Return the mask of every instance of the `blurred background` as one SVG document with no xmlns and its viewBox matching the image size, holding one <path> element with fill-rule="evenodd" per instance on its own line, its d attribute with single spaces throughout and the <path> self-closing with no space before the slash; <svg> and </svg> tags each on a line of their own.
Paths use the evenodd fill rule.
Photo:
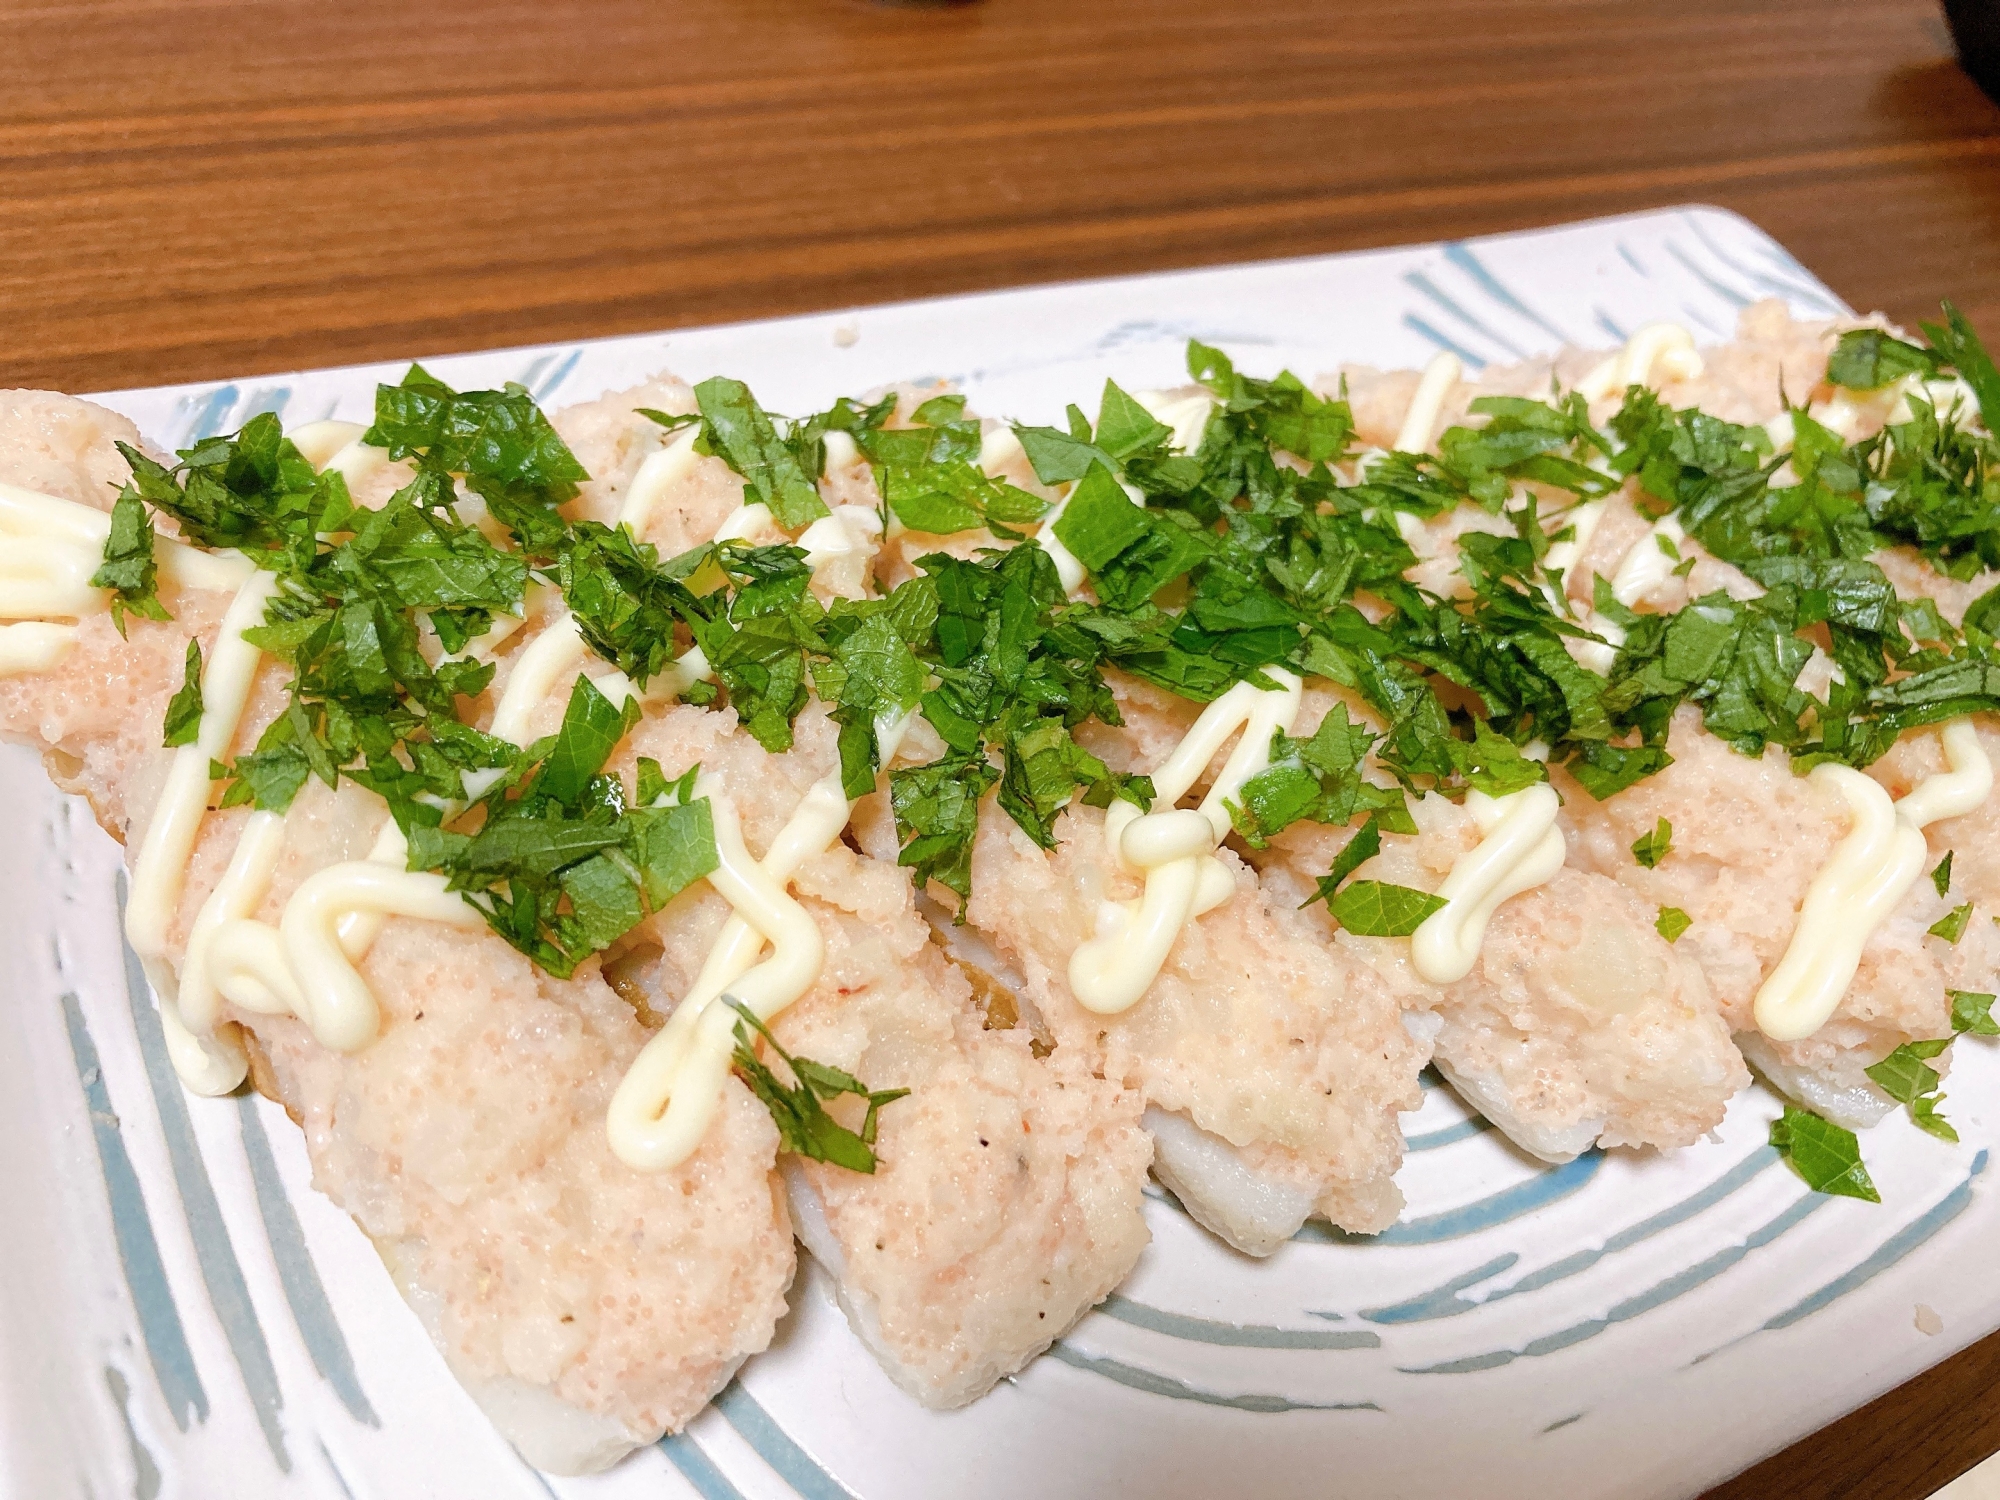
<svg viewBox="0 0 2000 1500">
<path fill-rule="evenodd" d="M 1992 337 L 2000 333 L 2000 110 L 1961 68 L 1936 0 L 1259 0 L 1000 0 L 902 7 L 859 0 L 341 0 L 86 0 L 0 5 L 0 383 L 83 391 L 726 321 L 976 289 L 1457 237 L 1688 202 L 1719 204 L 1760 224 L 1851 303 L 1913 324 L 1950 295 Z M 1926 1495 L 2000 1445 L 2000 1340 L 1992 1339 L 1716 1493 L 1731 1500 L 1895 1500 Z M 2000 75 L 2000 0 L 1952 0 L 1971 52 Z"/>
<path fill-rule="evenodd" d="M 277 3 L 273 0 L 12 0 L 0 16 L 0 381 L 90 389 L 703 323 L 970 289 L 1452 237 L 1685 202 L 1719 203 L 1753 218 L 1856 306 L 1912 321 L 1950 294 L 1986 329 L 2000 328 L 2000 113 L 1958 66 L 1937 0 L 1238 0 L 1012 0 L 906 7 L 847 0 L 629 0 Z M 1968 15 L 2000 0 L 1957 0 Z"/>
</svg>

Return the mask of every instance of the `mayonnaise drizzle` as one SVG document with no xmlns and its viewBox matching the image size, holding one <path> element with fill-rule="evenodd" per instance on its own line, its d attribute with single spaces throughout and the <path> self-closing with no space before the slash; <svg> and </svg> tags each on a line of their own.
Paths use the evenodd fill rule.
<svg viewBox="0 0 2000 1500">
<path fill-rule="evenodd" d="M 287 433 L 287 437 L 314 468 L 323 472 L 338 472 L 352 489 L 391 462 L 388 450 L 366 444 L 360 440 L 367 429 L 363 424 L 333 420 L 326 420 L 303 425 Z"/>
<path fill-rule="evenodd" d="M 1176 393 L 1163 391 L 1140 391 L 1132 398 L 1157 421 L 1172 429 L 1168 444 L 1173 451 L 1192 454 L 1198 451 L 1210 418 L 1217 405 L 1215 397 L 1206 389 Z"/>
<path fill-rule="evenodd" d="M 226 759 L 246 708 L 261 657 L 261 651 L 243 638 L 243 632 L 262 624 L 267 603 L 278 590 L 278 578 L 260 570 L 241 586 L 227 611 L 202 675 L 203 711 L 195 742 L 177 748 L 134 866 L 132 888 L 126 915 L 127 934 L 141 958 L 164 957 L 168 943 L 167 932 L 183 888 L 189 860 L 208 808 L 210 762 Z"/>
<path fill-rule="evenodd" d="M 1479 845 L 1457 859 L 1437 893 L 1448 903 L 1419 925 L 1412 939 L 1412 963 L 1419 975 L 1433 984 L 1449 984 L 1465 977 L 1476 962 L 1488 924 L 1496 908 L 1507 899 L 1549 881 L 1564 864 L 1567 845 L 1555 819 L 1561 802 L 1553 789 L 1544 782 L 1495 799 L 1476 790 L 1467 793 L 1466 804 L 1483 834 Z"/>
<path fill-rule="evenodd" d="M 1699 378 L 1705 368 L 1689 330 L 1677 324 L 1661 322 L 1644 326 L 1630 337 L 1621 351 L 1600 363 L 1577 383 L 1576 390 L 1592 403 L 1622 392 L 1631 385 L 1651 386 L 1656 375 L 1672 382 Z"/>
<path fill-rule="evenodd" d="M 1102 904 L 1095 936 L 1074 950 L 1068 969 L 1070 987 L 1081 1005 L 1097 1014 L 1118 1014 L 1134 1005 L 1153 984 L 1187 921 L 1226 902 L 1235 890 L 1227 868 L 1212 856 L 1232 826 L 1224 802 L 1239 797 L 1243 783 L 1267 766 L 1274 733 L 1291 729 L 1302 702 L 1302 679 L 1283 668 L 1269 667 L 1264 672 L 1280 684 L 1275 692 L 1241 682 L 1206 707 L 1179 745 L 1153 774 L 1156 811 L 1143 814 L 1129 803 L 1116 800 L 1108 810 L 1103 831 L 1114 860 L 1145 875 L 1144 895 L 1136 902 Z M 1175 808 L 1222 747 L 1240 731 L 1240 737 L 1202 803 L 1194 811 Z"/>
<path fill-rule="evenodd" d="M 718 1107 L 735 1045 L 736 1012 L 717 1002 L 726 992 L 767 1022 L 811 988 L 824 964 L 824 940 L 813 918 L 788 893 L 790 879 L 806 862 L 829 848 L 846 826 L 851 810 L 836 772 L 811 786 L 760 862 L 749 855 L 736 809 L 718 777 L 704 770 L 695 783 L 695 796 L 709 798 L 719 863 L 708 882 L 734 908 L 690 991 L 635 1059 L 614 1094 L 607 1119 L 607 1136 L 615 1156 L 638 1171 L 663 1171 L 681 1164 L 697 1149 Z M 908 714 L 877 722 L 878 759 L 887 768 L 911 720 Z M 767 942 L 772 956 L 757 962 Z"/>
<path fill-rule="evenodd" d="M 1923 872 L 1929 853 L 1921 830 L 1932 822 L 1964 815 L 1982 805 L 1993 788 L 1993 769 L 1970 718 L 1948 722 L 1941 735 L 1949 771 L 1931 776 L 1895 803 L 1877 781 L 1849 767 L 1826 763 L 1812 770 L 1811 779 L 1845 798 L 1852 820 L 1852 827 L 1808 886 L 1795 931 L 1784 955 L 1757 993 L 1753 1014 L 1760 1031 L 1777 1041 L 1795 1041 L 1814 1035 L 1830 1018 L 1853 979 L 1868 940 Z"/>
<path fill-rule="evenodd" d="M 289 902 L 278 929 L 253 919 L 266 896 L 283 846 L 286 815 L 260 810 L 250 814 L 223 875 L 195 915 L 177 985 L 164 961 L 167 930 L 184 888 L 188 866 L 208 809 L 209 763 L 225 758 L 241 724 L 262 654 L 242 634 L 260 623 L 279 582 L 274 574 L 252 571 L 229 608 L 202 677 L 204 711 L 195 743 L 178 748 L 137 859 L 126 917 L 127 932 L 159 991 L 172 1064 L 187 1086 L 200 1093 L 226 1092 L 240 1082 L 247 1064 L 240 1047 L 213 1034 L 224 998 L 256 1013 L 297 1015 L 330 1048 L 350 1052 L 371 1041 L 379 1029 L 379 1006 L 354 967 L 380 930 L 382 916 L 393 913 L 474 926 L 484 919 L 434 875 L 403 870 L 404 840 L 391 821 L 368 860 L 334 866 L 307 879 Z M 301 429 L 292 440 L 312 462 L 358 451 L 357 464 L 387 452 L 358 444 L 358 425 L 327 422 Z"/>
<path fill-rule="evenodd" d="M 1440 352 L 1431 359 L 1422 374 L 1393 445 L 1397 452 L 1428 453 L 1437 434 L 1436 430 L 1439 414 L 1451 389 L 1462 378 L 1463 366 L 1458 356 L 1449 352 Z"/>
<path fill-rule="evenodd" d="M 700 427 L 690 426 L 645 459 L 633 477 L 621 502 L 618 522 L 628 528 L 636 538 L 642 539 L 661 499 L 693 473 L 699 459 L 694 446 Z"/>
<path fill-rule="evenodd" d="M 0 678 L 46 671 L 61 663 L 78 636 L 73 622 L 108 610 L 112 593 L 89 583 L 100 564 L 111 524 L 108 512 L 10 484 L 0 483 L 0 620 L 19 622 L 0 626 Z M 155 541 L 155 558 L 162 576 L 177 587 L 235 589 L 248 577 L 252 566 L 235 551 L 211 554 L 162 536 Z"/>
</svg>

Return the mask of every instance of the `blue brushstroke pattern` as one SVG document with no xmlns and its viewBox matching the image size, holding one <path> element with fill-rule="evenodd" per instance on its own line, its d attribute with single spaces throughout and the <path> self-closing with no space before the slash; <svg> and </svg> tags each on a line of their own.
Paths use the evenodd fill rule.
<svg viewBox="0 0 2000 1500">
<path fill-rule="evenodd" d="M 192 444 L 216 433 L 233 409 L 240 396 L 239 388 L 232 383 L 217 387 L 194 405 L 189 415 L 185 440 Z"/>
<path fill-rule="evenodd" d="M 1518 1264 L 1520 1257 L 1517 1252 L 1506 1252 L 1438 1286 L 1399 1303 L 1359 1310 L 1358 1316 L 1367 1321 L 1383 1324 L 1399 1324 L 1433 1320 L 1471 1311 L 1481 1304 L 1462 1300 L 1457 1294 L 1501 1274 Z"/>
<path fill-rule="evenodd" d="M 1812 281 L 1808 272 L 1788 255 L 1783 255 L 1779 263 L 1797 270 L 1800 275 L 1781 277 L 1742 263 L 1726 252 L 1710 235 L 1699 217 L 1687 214 L 1682 221 L 1709 254 L 1726 267 L 1752 284 L 1786 299 L 1805 302 L 1814 310 L 1826 315 L 1837 315 L 1848 310 Z"/>
<path fill-rule="evenodd" d="M 1763 1145 L 1702 1189 L 1644 1220 L 1607 1238 L 1601 1247 L 1574 1253 L 1538 1270 L 1476 1303 L 1456 1294 L 1510 1268 L 1519 1258 L 1512 1253 L 1445 1284 L 1397 1304 L 1360 1311 L 1366 1321 L 1387 1324 L 1413 1323 L 1461 1315 L 1510 1296 L 1533 1291 L 1579 1274 L 1605 1258 L 1659 1235 L 1728 1198 L 1777 1163 L 1779 1156 L 1773 1148 Z"/>
<path fill-rule="evenodd" d="M 1422 270 L 1405 274 L 1405 282 L 1428 297 L 1453 316 L 1484 337 L 1519 359 L 1527 357 L 1519 345 L 1477 318 L 1441 289 Z"/>
<path fill-rule="evenodd" d="M 1570 1416 L 1559 1419 L 1542 1429 L 1542 1436 L 1552 1433 L 1582 1420 L 1586 1413 L 1579 1412 Z"/>
<path fill-rule="evenodd" d="M 98 1054 L 75 994 L 64 994 L 61 1001 L 74 1062 L 84 1092 L 113 1221 L 114 1237 L 149 1359 L 166 1406 L 178 1429 L 186 1433 L 191 1420 L 207 1421 L 209 1405 L 165 1271 L 141 1189 L 108 1094 Z"/>
<path fill-rule="evenodd" d="M 1430 1217 L 1398 1223 L 1376 1235 L 1354 1234 L 1315 1222 L 1302 1227 L 1292 1238 L 1299 1240 L 1368 1245 L 1400 1245 L 1429 1244 L 1468 1236 L 1523 1216 L 1576 1193 L 1590 1182 L 1602 1165 L 1603 1154 L 1595 1148 L 1569 1163 L 1550 1169 L 1488 1197 Z"/>
<path fill-rule="evenodd" d="M 135 1475 L 134 1500 L 154 1500 L 161 1490 L 162 1474 L 150 1451 L 141 1440 L 131 1415 L 130 1406 L 131 1389 L 123 1373 L 116 1366 L 106 1365 L 104 1370 L 107 1386 L 117 1406 L 126 1432 Z"/>
<path fill-rule="evenodd" d="M 248 1092 L 237 1096 L 239 1126 L 254 1189 L 280 1281 L 315 1370 L 330 1384 L 351 1417 L 376 1428 L 382 1425 L 361 1387 L 348 1346 L 315 1265 L 294 1208 L 286 1192 L 253 1097 Z"/>
<path fill-rule="evenodd" d="M 167 1054 L 162 1027 L 137 955 L 124 943 L 126 997 L 202 1277 L 274 1460 L 287 1474 L 291 1469 L 278 1416 L 283 1404 L 274 1364 L 195 1138 L 184 1093 Z M 119 873 L 117 900 L 122 935 L 126 887 L 123 871 Z"/>
<path fill-rule="evenodd" d="M 1432 1366 L 1403 1368 L 1403 1374 L 1462 1374 L 1500 1368 L 1522 1358 L 1537 1358 L 1574 1346 L 1692 1292 L 1740 1262 L 1751 1253 L 1780 1238 L 1831 1200 L 1815 1194 L 1806 1196 L 1752 1233 L 1742 1245 L 1732 1246 L 1614 1305 L 1604 1316 L 1582 1321 L 1531 1341 L 1518 1350 L 1503 1350 L 1446 1361 Z"/>
<path fill-rule="evenodd" d="M 1617 246 L 1619 254 L 1632 269 L 1642 277 L 1650 278 L 1651 274 L 1628 245 L 1621 241 Z"/>
<path fill-rule="evenodd" d="M 709 1456 L 684 1434 L 667 1434 L 657 1445 L 671 1463 L 689 1482 L 704 1500 L 743 1500 L 742 1494 L 726 1477 Z"/>
<path fill-rule="evenodd" d="M 1493 1128 L 1483 1116 L 1473 1116 L 1465 1121 L 1411 1138 L 1406 1141 L 1406 1152 L 1420 1152 L 1441 1148 L 1489 1131 Z"/>
<path fill-rule="evenodd" d="M 1761 1325 L 1768 1332 L 1786 1328 L 1839 1299 L 1900 1262 L 1965 1210 L 1972 1201 L 1974 1181 L 1987 1169 L 1989 1152 L 1982 1148 L 1976 1155 L 1969 1175 L 1954 1191 L 1919 1218 L 1904 1227 L 1858 1265 Z"/>
<path fill-rule="evenodd" d="M 539 403 L 546 400 L 571 374 L 580 360 L 583 350 L 579 347 L 571 350 L 565 358 L 561 359 L 541 382 L 531 386 L 533 398 Z M 525 380 L 522 384 L 531 384 Z"/>
<path fill-rule="evenodd" d="M 860 1500 L 856 1494 L 837 1481 L 771 1418 L 758 1402 L 735 1380 L 712 1401 L 738 1433 L 804 1500 Z"/>
<path fill-rule="evenodd" d="M 1319 1403 L 1301 1402 L 1277 1395 L 1255 1394 L 1225 1396 L 1203 1391 L 1179 1380 L 1105 1357 L 1096 1357 L 1080 1352 L 1061 1340 L 1050 1349 L 1050 1355 L 1059 1362 L 1138 1391 L 1184 1401 L 1263 1414 L 1274 1414 L 1299 1411 L 1382 1410 L 1375 1402 L 1345 1403 Z"/>
<path fill-rule="evenodd" d="M 1443 351 L 1453 353 L 1470 369 L 1482 369 L 1488 361 L 1446 335 L 1422 318 L 1412 313 L 1405 313 L 1402 320 L 1405 325 L 1429 340 Z"/>
<path fill-rule="evenodd" d="M 1380 1336 L 1362 1330 L 1297 1330 L 1261 1325 L 1241 1325 L 1186 1316 L 1138 1303 L 1113 1293 L 1095 1310 L 1112 1319 L 1186 1341 L 1218 1346 L 1300 1350 L 1336 1350 L 1380 1348 Z"/>
<path fill-rule="evenodd" d="M 1526 353 L 1518 344 L 1479 319 L 1439 287 L 1423 271 L 1412 271 L 1404 276 L 1405 282 L 1428 297 L 1440 307 L 1478 333 L 1518 359 L 1526 358 Z"/>
<path fill-rule="evenodd" d="M 1706 287 L 1725 302 L 1738 309 L 1748 306 L 1755 299 L 1724 283 L 1697 263 L 1680 245 L 1669 240 L 1665 247 L 1668 253 Z"/>
<path fill-rule="evenodd" d="M 266 413 L 282 416 L 292 391 L 286 386 L 260 388 L 252 392 L 245 402 L 239 417 L 239 424 L 246 423 L 254 416 Z"/>
<path fill-rule="evenodd" d="M 1606 311 L 1600 307 L 1596 311 L 1596 321 L 1613 339 L 1621 344 L 1627 341 L 1630 336 L 1623 327 L 1610 317 Z"/>
<path fill-rule="evenodd" d="M 317 1445 L 328 1470 L 332 1475 L 343 1496 L 350 1500 L 355 1500 L 354 1493 L 341 1470 L 324 1441 L 320 1440 Z"/>
<path fill-rule="evenodd" d="M 1444 258 L 1468 277 L 1495 301 L 1537 325 L 1561 343 L 1571 342 L 1568 335 L 1543 315 L 1531 307 L 1499 280 L 1474 254 L 1464 243 L 1453 241 L 1441 246 Z"/>
</svg>

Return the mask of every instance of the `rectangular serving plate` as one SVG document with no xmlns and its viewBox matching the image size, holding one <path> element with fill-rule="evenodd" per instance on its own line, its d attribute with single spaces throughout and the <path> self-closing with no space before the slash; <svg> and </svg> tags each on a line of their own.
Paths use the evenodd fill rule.
<svg viewBox="0 0 2000 1500">
<path fill-rule="evenodd" d="M 1270 1262 L 1252 1262 L 1217 1245 L 1157 1191 L 1145 1208 L 1156 1238 L 1127 1285 L 1020 1376 L 961 1413 L 927 1413 L 893 1388 L 847 1331 L 822 1274 L 805 1266 L 779 1339 L 689 1429 L 592 1480 L 551 1479 L 523 1466 L 452 1381 L 355 1226 L 315 1191 L 299 1133 L 265 1100 L 186 1097 L 167 1068 L 150 999 L 119 939 L 119 851 L 21 750 L 0 760 L 0 877 L 14 1036 L 0 1051 L 0 1178 L 14 1212 L 0 1244 L 0 1483 L 10 1495 L 747 1497 L 1290 1496 L 1549 1496 L 1618 1500 L 1692 1495 L 2000 1326 L 2000 1288 L 1989 1272 L 1997 1219 L 1985 1170 L 2000 1124 L 2000 1060 L 1992 1046 L 1962 1046 L 1952 1079 L 1956 1150 L 1892 1119 L 1867 1141 L 1883 1206 L 1811 1196 L 1764 1144 L 1775 1101 L 1750 1091 L 1711 1140 L 1679 1154 L 1593 1153 L 1562 1169 L 1529 1163 L 1438 1087 L 1410 1118 L 1404 1221 L 1374 1241 L 1311 1227 Z M 1575 344 L 1609 346 L 1658 318 L 1686 323 L 1703 342 L 1727 339 L 1743 306 L 1772 295 L 1807 317 L 1847 311 L 1781 247 L 1739 217 L 1695 207 L 1454 243 L 1010 291 L 715 328 L 426 360 L 461 389 L 519 381 L 550 407 L 590 398 L 658 372 L 743 377 L 773 409 L 801 412 L 896 379 L 950 380 L 983 412 L 1051 422 L 1071 400 L 1091 410 L 1106 377 L 1136 389 L 1183 382 L 1186 339 L 1219 345 L 1251 373 L 1417 365 L 1448 348 L 1475 368 Z M 274 410 L 288 422 L 370 416 L 373 388 L 405 367 L 387 364 L 100 396 L 170 448 Z M 1919 1302 L 1943 1319 L 1935 1337 L 1914 1326 Z"/>
</svg>

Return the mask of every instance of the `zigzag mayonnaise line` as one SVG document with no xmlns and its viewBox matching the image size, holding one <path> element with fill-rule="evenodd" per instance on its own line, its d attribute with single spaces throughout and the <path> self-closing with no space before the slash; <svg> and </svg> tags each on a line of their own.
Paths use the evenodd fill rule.
<svg viewBox="0 0 2000 1500">
<path fill-rule="evenodd" d="M 1979 807 L 1991 792 L 1994 772 L 1969 718 L 1947 723 L 1941 734 L 1950 772 L 1933 775 L 1895 803 L 1877 781 L 1848 767 L 1827 763 L 1813 769 L 1812 779 L 1839 792 L 1847 802 L 1854 824 L 1808 887 L 1793 936 L 1784 956 L 1757 992 L 1753 1013 L 1760 1031 L 1777 1041 L 1795 1041 L 1813 1035 L 1830 1018 L 1854 977 L 1867 940 L 1923 872 L 1928 856 L 1922 829 L 1929 823 L 1962 815 Z"/>
<path fill-rule="evenodd" d="M 707 880 L 734 908 L 692 988 L 630 1066 L 613 1097 L 606 1125 L 613 1154 L 637 1171 L 662 1171 L 677 1166 L 697 1149 L 717 1108 L 734 1051 L 737 1014 L 718 1002 L 726 992 L 767 1022 L 815 984 L 824 961 L 824 941 L 813 918 L 788 893 L 789 880 L 805 862 L 828 849 L 846 826 L 851 810 L 836 772 L 810 787 L 760 863 L 748 855 L 737 812 L 719 778 L 705 771 L 696 779 L 695 794 L 710 801 L 719 863 Z M 912 717 L 906 714 L 876 724 L 879 764 L 891 763 Z M 767 942 L 772 956 L 758 963 L 758 954 Z"/>
<path fill-rule="evenodd" d="M 1700 355 L 1696 352 L 1693 337 L 1685 327 L 1670 322 L 1645 325 L 1632 335 L 1619 353 L 1600 363 L 1578 382 L 1575 389 L 1591 402 L 1621 393 L 1631 385 L 1652 386 L 1656 374 L 1671 380 L 1697 379 L 1706 368 Z"/>
<path fill-rule="evenodd" d="M 1138 1001 L 1157 977 L 1186 922 L 1230 899 L 1235 883 L 1212 853 L 1231 829 L 1225 802 L 1240 795 L 1243 783 L 1268 765 L 1273 733 L 1291 730 L 1302 701 L 1302 679 L 1284 669 L 1270 666 L 1264 672 L 1281 685 L 1272 692 L 1243 681 L 1207 706 L 1167 761 L 1153 775 L 1158 811 L 1142 814 L 1132 804 L 1116 800 L 1108 810 L 1104 828 L 1107 845 L 1122 864 L 1145 873 L 1145 893 L 1139 902 L 1102 905 L 1096 936 L 1075 950 L 1068 969 L 1069 985 L 1081 1005 L 1098 1014 L 1118 1014 Z M 1240 739 L 1197 811 L 1174 809 L 1218 751 L 1241 730 Z"/>
<path fill-rule="evenodd" d="M 1437 893 L 1448 903 L 1419 925 L 1412 938 L 1412 962 L 1419 975 L 1431 983 L 1449 984 L 1465 977 L 1474 966 L 1492 914 L 1504 900 L 1549 881 L 1563 865 L 1568 847 L 1556 823 L 1560 800 L 1554 790 L 1544 782 L 1495 799 L 1475 790 L 1467 793 L 1466 804 L 1482 831 L 1481 843 L 1457 859 Z"/>
<path fill-rule="evenodd" d="M 0 625 L 0 678 L 50 670 L 61 662 L 76 640 L 75 621 L 108 610 L 112 592 L 89 583 L 100 565 L 111 524 L 107 511 L 0 482 L 0 621 L 16 622 Z M 155 539 L 154 556 L 163 577 L 182 588 L 237 589 L 249 575 L 252 566 L 236 552 L 209 553 L 165 537 Z"/>
<path fill-rule="evenodd" d="M 1441 352 L 1433 357 L 1422 374 L 1394 443 L 1396 452 L 1427 453 L 1435 437 L 1438 417 L 1445 398 L 1464 373 L 1462 363 L 1457 356 L 1448 352 Z"/>
</svg>

